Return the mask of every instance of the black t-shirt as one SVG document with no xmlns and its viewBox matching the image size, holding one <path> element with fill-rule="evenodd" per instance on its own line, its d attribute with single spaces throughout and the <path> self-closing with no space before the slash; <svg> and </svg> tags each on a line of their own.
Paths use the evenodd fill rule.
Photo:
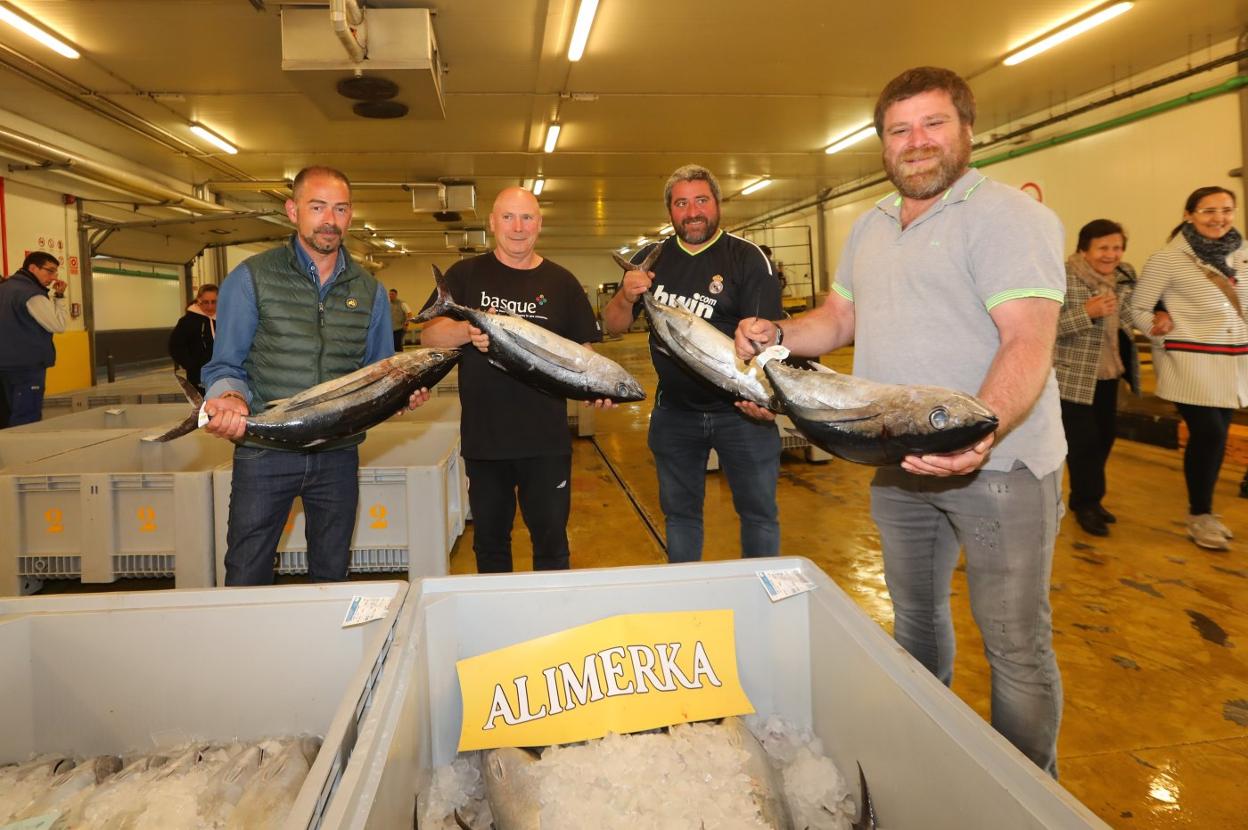
<svg viewBox="0 0 1248 830">
<path fill-rule="evenodd" d="M 774 320 L 782 316 L 781 287 L 761 249 L 745 239 L 720 231 L 718 238 L 711 244 L 692 254 L 686 251 L 674 235 L 662 242 L 663 250 L 655 266 L 654 300 L 668 305 L 680 306 L 706 319 L 717 329 L 732 338 L 741 319 L 756 316 Z M 656 401 L 668 407 L 702 411 L 725 411 L 733 408 L 734 396 L 687 370 L 656 348 L 655 335 L 650 333 L 650 351 L 659 379 Z M 633 263 L 640 263 L 653 248 L 646 247 L 633 256 Z M 644 306 L 640 301 L 634 307 L 634 316 L 640 314 Z"/>
<path fill-rule="evenodd" d="M 459 366 L 462 454 L 466 459 L 499 460 L 571 453 L 571 441 L 567 421 L 565 399 L 553 397 L 528 385 L 490 364 L 484 354 L 466 343 Z M 569 271 L 547 259 L 534 269 L 518 270 L 503 264 L 492 252 L 456 263 L 446 273 L 447 286 L 456 303 L 475 309 L 493 307 L 513 313 L 579 344 L 601 341 L 601 332 L 583 287 Z M 423 307 L 428 308 L 436 299 L 436 290 Z"/>
</svg>

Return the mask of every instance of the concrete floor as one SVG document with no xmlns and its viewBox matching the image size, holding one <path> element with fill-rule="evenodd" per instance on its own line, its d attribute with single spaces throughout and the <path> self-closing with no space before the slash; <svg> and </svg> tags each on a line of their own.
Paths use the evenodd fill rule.
<svg viewBox="0 0 1248 830">
<path fill-rule="evenodd" d="M 1070 519 L 1064 520 L 1056 550 L 1052 587 L 1056 648 L 1065 686 L 1065 710 L 1059 746 L 1061 783 L 1113 827 L 1152 830 L 1167 828 L 1248 829 L 1248 548 L 1248 501 L 1236 498 L 1242 467 L 1228 465 L 1215 497 L 1215 508 L 1242 537 L 1229 552 L 1203 552 L 1186 539 L 1183 521 L 1186 510 L 1180 452 L 1121 440 L 1110 459 L 1107 507 L 1120 517 L 1109 538 L 1089 537 Z M 596 436 L 574 442 L 573 516 L 569 527 L 573 568 L 651 564 L 666 561 L 651 527 L 662 533 L 655 469 L 646 442 L 649 401 L 596 414 Z M 892 629 L 891 605 L 884 582 L 878 535 L 868 513 L 869 468 L 836 460 L 816 465 L 786 451 L 779 484 L 783 553 L 811 558 L 885 629 Z M 953 690 L 984 717 L 988 716 L 990 679 L 967 599 L 965 578 L 959 572 L 954 579 L 953 605 L 959 648 Z M 707 477 L 705 559 L 727 559 L 739 556 L 738 528 L 726 482 L 718 472 Z M 655 386 L 643 335 L 633 334 L 599 347 L 638 376 L 649 391 Z M 452 553 L 453 573 L 473 572 L 471 525 Z M 517 571 L 531 568 L 528 537 L 518 519 L 514 542 Z M 848 372 L 848 353 L 824 361 Z"/>
</svg>

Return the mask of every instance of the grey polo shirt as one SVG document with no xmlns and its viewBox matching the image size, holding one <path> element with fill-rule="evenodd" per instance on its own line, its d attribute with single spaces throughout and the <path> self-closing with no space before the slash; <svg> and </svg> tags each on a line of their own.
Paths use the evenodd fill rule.
<svg viewBox="0 0 1248 830">
<path fill-rule="evenodd" d="M 836 271 L 834 291 L 854 303 L 856 320 L 854 374 L 880 382 L 942 386 L 977 394 L 1000 345 L 1000 335 L 989 313 L 997 305 L 1021 298 L 1040 297 L 1062 304 L 1066 283 L 1063 252 L 1063 228 L 1054 213 L 1022 192 L 990 180 L 973 168 L 958 179 L 938 202 L 903 230 L 900 223 L 901 198 L 896 192 L 884 197 L 855 223 Z M 1026 419 L 993 449 L 984 470 L 1009 470 L 1019 460 L 1038 478 L 1058 469 L 1066 453 L 1057 382 L 1051 368 L 1041 395 Z"/>
</svg>

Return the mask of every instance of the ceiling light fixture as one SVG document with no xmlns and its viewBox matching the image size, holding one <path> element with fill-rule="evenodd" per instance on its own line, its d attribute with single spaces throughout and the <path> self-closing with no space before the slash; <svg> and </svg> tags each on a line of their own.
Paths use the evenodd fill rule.
<svg viewBox="0 0 1248 830">
<path fill-rule="evenodd" d="M 1014 66 L 1124 13 L 1133 7 L 1134 2 L 1114 2 L 1079 18 L 1006 57 L 1002 63 L 1007 66 Z"/>
<path fill-rule="evenodd" d="M 638 238 L 636 242 L 636 246 L 642 246 L 647 245 L 649 241 L 647 237 L 643 236 Z"/>
<path fill-rule="evenodd" d="M 836 140 L 825 149 L 825 153 L 832 154 L 839 152 L 876 134 L 873 123 L 858 128 L 842 136 Z"/>
<path fill-rule="evenodd" d="M 392 238 L 387 238 L 382 241 L 388 248 L 393 249 L 397 247 L 398 243 Z"/>
<path fill-rule="evenodd" d="M 233 155 L 238 153 L 238 148 L 233 145 L 222 137 L 197 122 L 192 122 L 190 126 L 191 132 L 227 153 Z"/>
<path fill-rule="evenodd" d="M 573 62 L 579 61 L 583 55 L 591 28 L 593 24 L 599 0 L 581 0 L 569 46 L 568 59 Z"/>
<path fill-rule="evenodd" d="M 80 53 L 56 36 L 7 8 L 0 6 L 0 20 L 8 24 L 67 58 L 76 59 L 80 58 Z"/>
<path fill-rule="evenodd" d="M 747 196 L 760 190 L 767 186 L 771 183 L 771 179 L 765 178 L 757 181 L 749 185 L 742 189 L 741 194 L 743 196 Z"/>
<path fill-rule="evenodd" d="M 669 224 L 660 229 L 659 233 L 664 236 L 672 234 L 674 230 L 673 226 Z"/>
<path fill-rule="evenodd" d="M 622 255 L 626 254 L 630 249 L 629 246 L 622 246 L 618 251 L 619 254 Z"/>
<path fill-rule="evenodd" d="M 553 153 L 555 149 L 561 130 L 561 125 L 558 123 L 551 123 L 548 127 L 544 147 L 544 153 Z"/>
<path fill-rule="evenodd" d="M 545 179 L 539 177 L 534 182 L 531 191 L 534 197 L 540 196 L 544 189 Z"/>
</svg>

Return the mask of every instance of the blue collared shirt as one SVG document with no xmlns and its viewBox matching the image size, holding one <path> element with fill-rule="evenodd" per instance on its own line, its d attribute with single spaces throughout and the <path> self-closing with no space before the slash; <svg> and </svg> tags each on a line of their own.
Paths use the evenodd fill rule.
<svg viewBox="0 0 1248 830">
<path fill-rule="evenodd" d="M 220 287 L 212 360 L 203 367 L 201 377 L 209 398 L 218 397 L 226 391 L 234 391 L 243 395 L 249 403 L 251 399 L 244 362 L 249 355 L 259 319 L 253 282 L 247 263 L 243 262 L 230 272 Z M 388 294 L 379 281 L 368 327 L 364 366 L 394 355 L 393 335 L 390 329 Z M 347 255 L 340 248 L 332 277 L 321 284 L 317 266 L 296 238 L 291 239 L 300 268 L 319 289 L 319 298 L 324 301 L 330 288 L 347 267 Z"/>
</svg>

